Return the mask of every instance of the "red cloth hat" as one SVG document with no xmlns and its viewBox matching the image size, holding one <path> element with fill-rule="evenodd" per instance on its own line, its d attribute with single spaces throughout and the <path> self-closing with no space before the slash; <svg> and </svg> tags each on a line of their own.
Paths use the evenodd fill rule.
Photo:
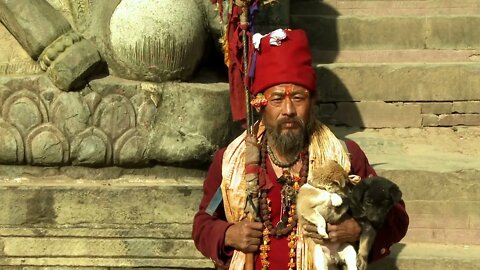
<svg viewBox="0 0 480 270">
<path fill-rule="evenodd" d="M 261 39 L 259 48 L 256 52 L 255 67 L 251 92 L 255 95 L 273 86 L 284 83 L 290 83 L 299 85 L 304 87 L 313 93 L 316 88 L 316 76 L 314 68 L 312 66 L 312 58 L 309 47 L 307 35 L 303 30 L 285 30 L 286 34 L 285 39 L 281 40 L 279 46 L 270 44 L 270 33 Z"/>
</svg>

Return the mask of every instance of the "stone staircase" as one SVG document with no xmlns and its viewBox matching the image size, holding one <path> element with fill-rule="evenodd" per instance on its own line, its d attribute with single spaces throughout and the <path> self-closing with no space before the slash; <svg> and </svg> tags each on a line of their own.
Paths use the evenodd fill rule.
<svg viewBox="0 0 480 270">
<path fill-rule="evenodd" d="M 480 149 L 478 145 L 480 118 L 480 39 L 475 26 L 479 19 L 480 1 L 354 1 L 320 1 L 299 0 L 290 2 L 291 28 L 305 28 L 310 36 L 321 92 L 319 100 L 321 118 L 326 122 L 337 126 L 337 132 L 358 142 L 364 150 L 379 174 L 389 177 L 400 185 L 411 220 L 408 234 L 401 242 L 393 247 L 391 256 L 371 266 L 372 269 L 480 269 L 480 226 L 479 193 Z M 342 128 L 338 126 L 362 127 L 366 129 Z"/>
</svg>

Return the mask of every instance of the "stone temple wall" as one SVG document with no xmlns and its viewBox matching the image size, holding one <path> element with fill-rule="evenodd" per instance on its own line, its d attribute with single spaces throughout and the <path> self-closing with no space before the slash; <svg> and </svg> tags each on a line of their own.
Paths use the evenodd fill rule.
<svg viewBox="0 0 480 270">
<path fill-rule="evenodd" d="M 230 120 L 228 83 L 218 40 L 223 29 L 218 14 L 210 0 L 97 1 L 87 0 L 0 0 L 0 160 L 0 202 L 3 207 L 0 216 L 0 269 L 119 269 L 142 268 L 169 269 L 209 269 L 213 264 L 196 250 L 191 239 L 191 223 L 202 194 L 202 184 L 208 164 L 214 151 L 228 143 L 237 129 Z M 266 31 L 288 25 L 289 5 L 284 3 L 268 11 L 257 27 Z"/>
</svg>

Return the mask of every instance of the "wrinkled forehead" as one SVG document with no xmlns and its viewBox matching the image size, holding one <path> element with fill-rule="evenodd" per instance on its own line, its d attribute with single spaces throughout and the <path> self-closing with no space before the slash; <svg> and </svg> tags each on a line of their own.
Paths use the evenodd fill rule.
<svg viewBox="0 0 480 270">
<path fill-rule="evenodd" d="M 298 94 L 309 95 L 309 91 L 305 88 L 299 85 L 293 84 L 280 84 L 269 88 L 264 91 L 264 95 L 267 97 L 274 95 L 294 95 Z"/>
</svg>

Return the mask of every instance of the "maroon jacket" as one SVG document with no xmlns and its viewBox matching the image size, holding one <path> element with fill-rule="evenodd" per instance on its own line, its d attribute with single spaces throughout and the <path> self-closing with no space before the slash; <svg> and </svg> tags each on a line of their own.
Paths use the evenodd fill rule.
<svg viewBox="0 0 480 270">
<path fill-rule="evenodd" d="M 225 265 L 234 252 L 224 246 L 224 239 L 226 230 L 231 224 L 226 221 L 223 204 L 220 205 L 213 216 L 209 215 L 205 211 L 214 194 L 220 185 L 222 180 L 221 170 L 222 166 L 222 160 L 225 149 L 220 149 L 215 155 L 206 177 L 203 188 L 204 194 L 197 213 L 194 218 L 193 229 L 193 237 L 196 247 L 204 255 L 211 258 L 216 265 L 220 267 Z M 405 205 L 402 200 L 401 202 L 393 206 L 388 215 L 383 227 L 377 231 L 377 235 L 370 253 L 370 261 L 374 261 L 389 255 L 391 245 L 401 240 L 405 235 L 408 229 L 409 219 L 405 209 Z M 346 144 L 350 155 L 351 163 L 351 174 L 358 175 L 363 178 L 376 174 L 364 153 L 356 143 L 347 139 Z M 276 258 L 270 261 L 271 265 L 270 268 L 278 270 L 287 269 L 288 255 L 288 249 L 286 237 L 278 239 L 271 238 L 269 258 Z M 280 215 L 280 207 L 274 207 L 280 205 L 280 193 L 281 187 L 277 182 L 271 163 L 267 161 L 267 175 L 275 179 L 270 179 L 274 185 L 268 193 L 271 200 L 272 210 L 271 216 L 273 225 L 278 222 Z M 259 257 L 257 255 L 256 265 L 255 269 L 261 269 Z"/>
</svg>

